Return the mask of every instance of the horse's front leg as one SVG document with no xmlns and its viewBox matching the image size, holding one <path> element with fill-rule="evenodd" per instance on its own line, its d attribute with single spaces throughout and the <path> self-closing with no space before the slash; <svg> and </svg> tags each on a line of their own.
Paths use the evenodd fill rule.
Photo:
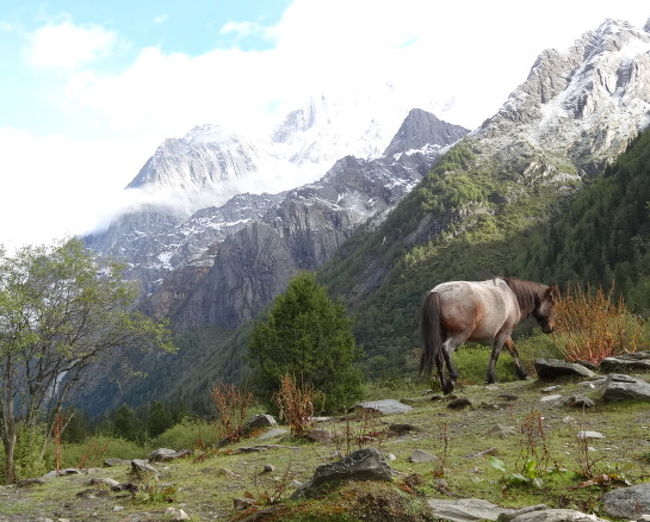
<svg viewBox="0 0 650 522">
<path fill-rule="evenodd" d="M 515 365 L 515 373 L 519 379 L 524 380 L 528 378 L 528 377 L 521 363 L 519 355 L 514 343 L 510 335 L 506 340 L 504 345 L 512 357 Z"/>
<path fill-rule="evenodd" d="M 496 370 L 496 364 L 500 353 L 506 340 L 509 336 L 509 332 L 507 333 L 499 333 L 495 338 L 492 352 L 489 364 L 488 369 L 486 380 L 487 384 L 493 384 L 496 380 L 495 376 Z"/>
</svg>

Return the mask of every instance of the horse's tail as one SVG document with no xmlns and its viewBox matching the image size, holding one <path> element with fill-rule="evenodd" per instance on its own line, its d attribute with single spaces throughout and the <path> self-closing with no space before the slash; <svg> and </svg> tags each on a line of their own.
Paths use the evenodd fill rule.
<svg viewBox="0 0 650 522">
<path fill-rule="evenodd" d="M 435 292 L 431 291 L 426 296 L 422 305 L 421 330 L 424 345 L 424 349 L 421 357 L 420 366 L 420 373 L 424 373 L 428 377 L 430 377 L 433 369 L 433 364 L 435 360 L 441 382 L 441 384 L 444 384 L 442 372 L 442 335 L 440 325 L 440 307 L 439 294 Z"/>
</svg>

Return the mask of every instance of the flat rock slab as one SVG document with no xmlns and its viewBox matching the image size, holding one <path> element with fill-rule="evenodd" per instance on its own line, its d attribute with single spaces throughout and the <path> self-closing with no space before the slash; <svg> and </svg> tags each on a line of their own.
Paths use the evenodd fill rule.
<svg viewBox="0 0 650 522">
<path fill-rule="evenodd" d="M 168 461 L 173 460 L 187 456 L 192 455 L 193 451 L 185 449 L 177 451 L 172 449 L 164 448 L 158 448 L 150 453 L 148 457 L 149 461 Z"/>
<path fill-rule="evenodd" d="M 604 519 L 599 518 L 594 515 L 587 514 L 576 510 L 568 509 L 544 509 L 526 512 L 521 514 L 517 514 L 512 518 L 508 518 L 509 522 L 608 522 Z"/>
<path fill-rule="evenodd" d="M 591 378 L 597 376 L 594 372 L 579 364 L 555 359 L 545 359 L 541 358 L 534 361 L 534 367 L 540 380 L 554 380 L 557 378 L 567 376 L 578 376 Z"/>
<path fill-rule="evenodd" d="M 378 450 L 373 448 L 363 448 L 336 462 L 318 466 L 312 478 L 305 484 L 294 492 L 290 498 L 294 499 L 305 498 L 313 495 L 318 487 L 328 482 L 349 480 L 358 481 L 392 481 L 391 469 L 385 462 Z"/>
<path fill-rule="evenodd" d="M 600 364 L 600 369 L 605 372 L 616 372 L 637 370 L 650 370 L 650 351 L 639 351 L 639 352 L 624 354 L 608 357 L 602 360 Z"/>
<path fill-rule="evenodd" d="M 406 413 L 414 409 L 412 407 L 399 401 L 392 399 L 385 399 L 383 400 L 362 402 L 354 406 L 354 410 L 359 411 L 367 411 L 376 415 L 386 415 Z"/>
<path fill-rule="evenodd" d="M 622 374 L 609 374 L 603 386 L 602 393 L 602 399 L 607 401 L 626 400 L 633 400 L 650 401 L 650 384 L 646 381 Z"/>
<path fill-rule="evenodd" d="M 408 458 L 409 462 L 416 463 L 428 463 L 433 462 L 439 460 L 438 457 L 430 453 L 420 449 L 415 449 Z"/>
<path fill-rule="evenodd" d="M 645 483 L 634 486 L 618 488 L 608 492 L 602 498 L 604 510 L 609 514 L 613 516 L 629 519 L 638 519 L 641 515 L 650 514 L 650 483 Z"/>
<path fill-rule="evenodd" d="M 485 500 L 469 498 L 469 499 L 450 500 L 434 498 L 426 500 L 432 509 L 432 515 L 438 519 L 448 520 L 454 522 L 470 522 L 484 520 L 497 521 L 500 515 L 514 512 L 516 510 L 500 507 Z"/>
<path fill-rule="evenodd" d="M 118 466 L 127 465 L 127 466 L 131 464 L 131 460 L 121 459 L 108 458 L 104 460 L 104 466 L 109 467 L 114 467 Z"/>
</svg>

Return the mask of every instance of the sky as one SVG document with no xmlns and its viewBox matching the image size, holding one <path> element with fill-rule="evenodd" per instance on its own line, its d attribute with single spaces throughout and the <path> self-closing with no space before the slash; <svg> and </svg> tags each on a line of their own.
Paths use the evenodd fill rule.
<svg viewBox="0 0 650 522">
<path fill-rule="evenodd" d="M 87 232 L 104 220 L 124 188 L 165 138 L 181 136 L 197 124 L 214 123 L 254 134 L 311 96 L 326 92 L 344 93 L 352 85 L 361 90 L 391 81 L 416 108 L 421 100 L 445 99 L 441 118 L 473 129 L 496 111 L 515 87 L 524 81 L 537 55 L 546 48 L 567 49 L 583 32 L 594 29 L 607 18 L 623 19 L 642 27 L 650 16 L 650 8 L 637 0 L 547 0 L 542 3 L 502 0 L 391 0 L 111 0 L 0 0 L 0 243 L 11 249 L 26 243 L 37 244 Z"/>
</svg>

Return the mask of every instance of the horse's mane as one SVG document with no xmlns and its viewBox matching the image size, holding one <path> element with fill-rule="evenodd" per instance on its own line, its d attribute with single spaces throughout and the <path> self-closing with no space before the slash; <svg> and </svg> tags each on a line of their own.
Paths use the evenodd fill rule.
<svg viewBox="0 0 650 522">
<path fill-rule="evenodd" d="M 522 316 L 527 316 L 537 307 L 542 299 L 548 287 L 546 285 L 536 282 L 521 280 L 517 278 L 509 277 L 502 278 L 513 292 L 517 298 Z"/>
</svg>

